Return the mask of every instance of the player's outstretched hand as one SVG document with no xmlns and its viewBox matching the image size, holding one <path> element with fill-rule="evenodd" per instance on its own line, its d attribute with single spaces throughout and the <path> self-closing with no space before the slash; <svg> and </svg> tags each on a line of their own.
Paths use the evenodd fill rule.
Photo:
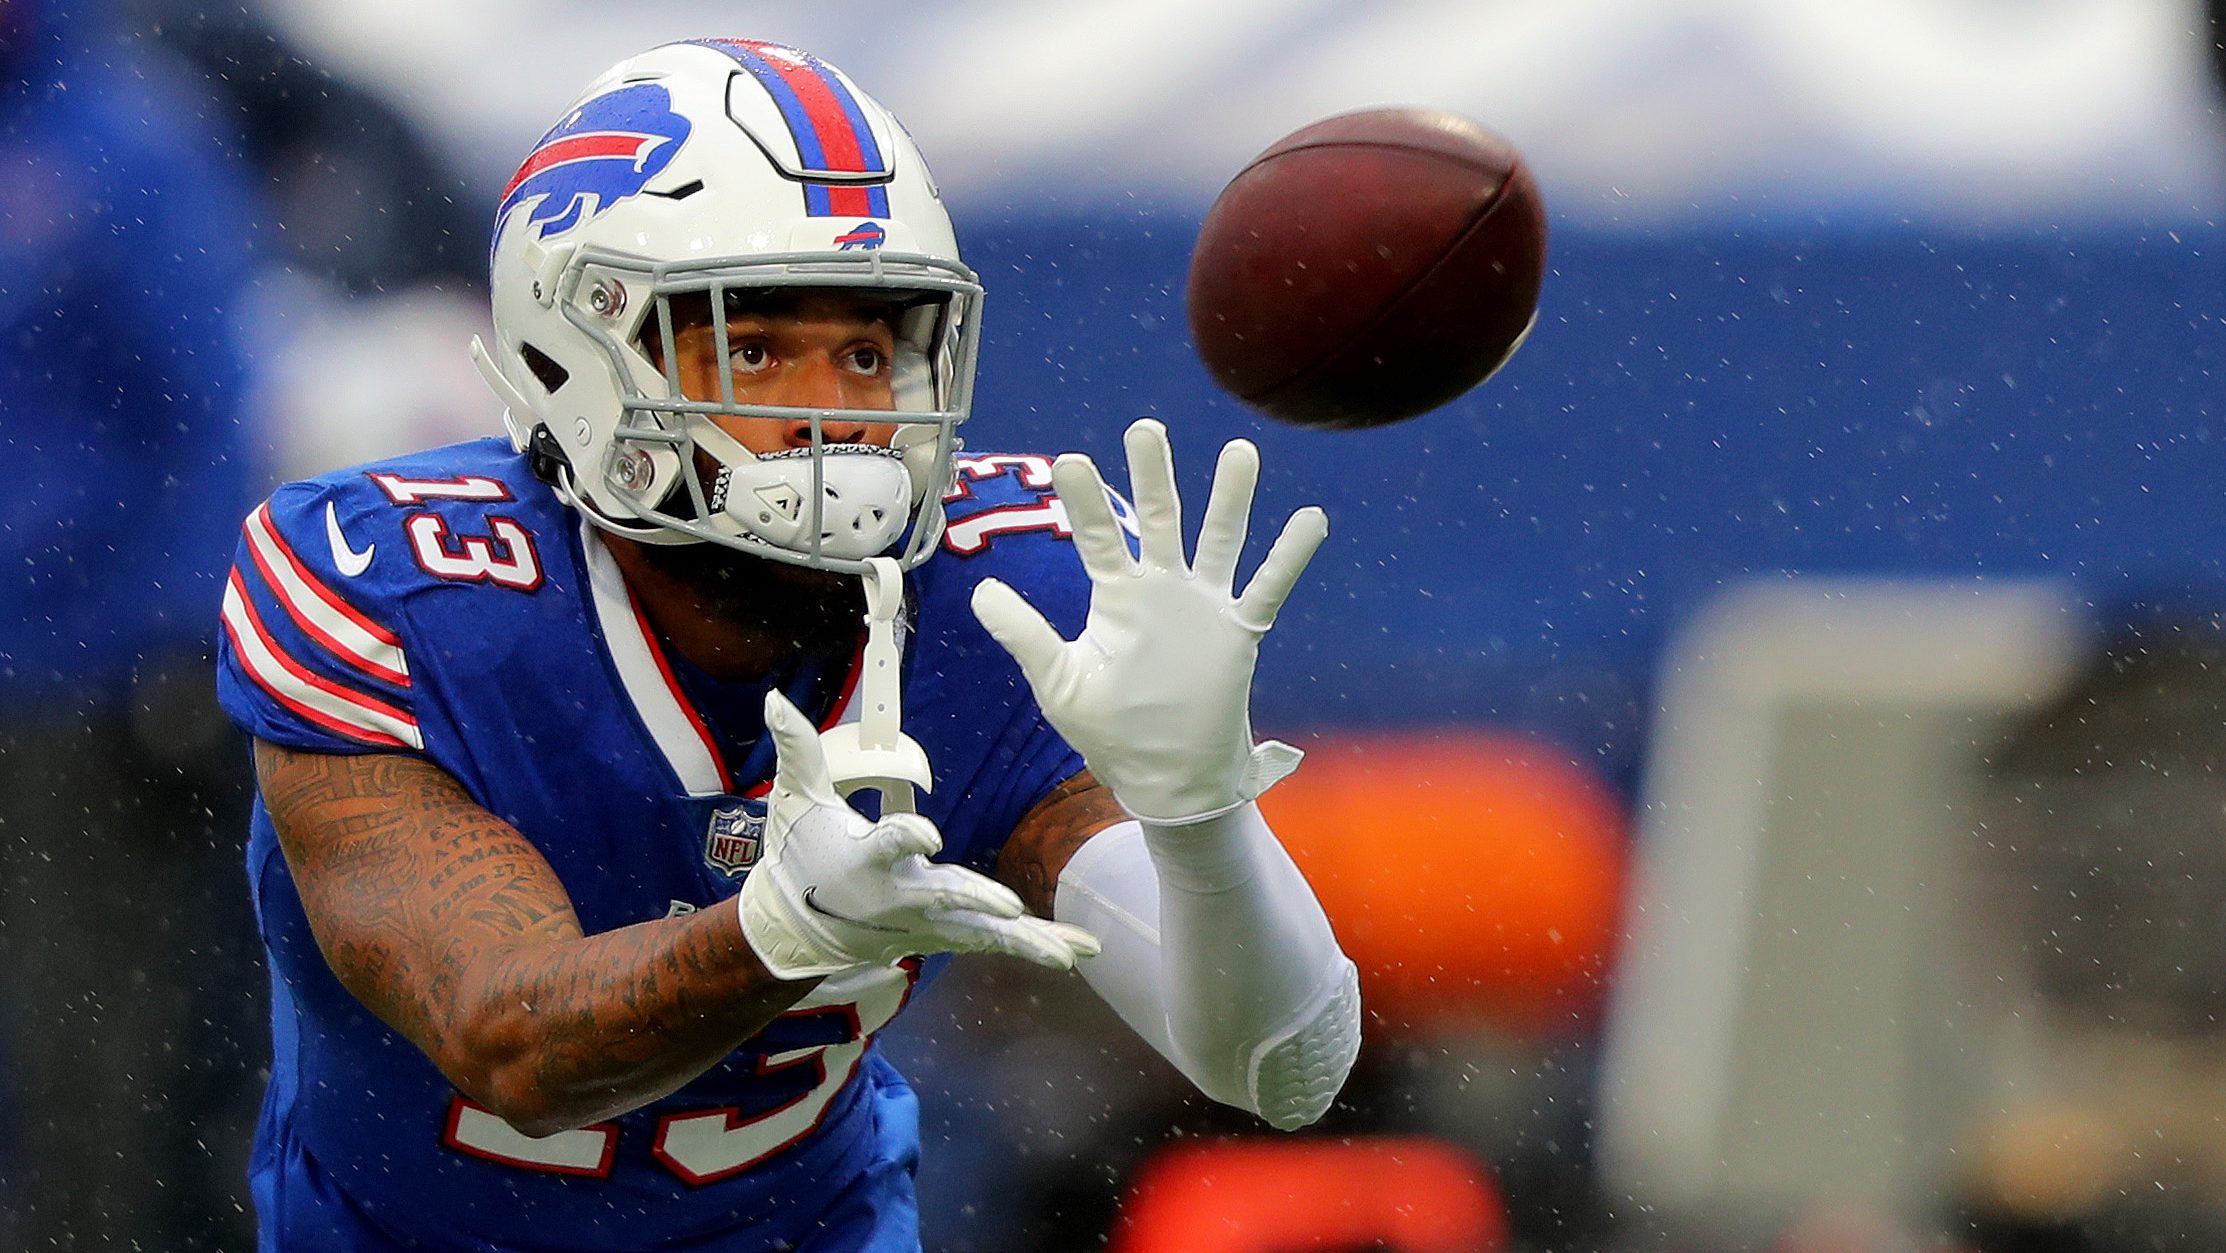
<svg viewBox="0 0 2226 1253">
<path fill-rule="evenodd" d="M 1018 897 L 1002 885 L 971 870 L 928 860 L 942 845 L 935 825 L 917 814 L 893 814 L 875 824 L 849 806 L 833 787 L 817 731 L 780 692 L 767 695 L 764 714 L 779 755 L 761 856 L 744 883 L 739 905 L 744 935 L 767 968 L 780 979 L 802 979 L 895 962 L 907 956 L 947 952 L 1003 953 L 1063 971 L 1100 949 L 1087 930 L 1026 915 Z"/>
<path fill-rule="evenodd" d="M 1277 741 L 1254 745 L 1247 706 L 1259 643 L 1328 530 L 1324 512 L 1311 506 L 1292 515 L 1242 594 L 1233 591 L 1236 567 L 1244 543 L 1259 469 L 1257 449 L 1246 440 L 1231 441 L 1221 451 L 1194 558 L 1184 558 L 1181 513 L 1166 430 L 1146 418 L 1130 425 L 1124 438 L 1141 541 L 1133 558 L 1093 461 L 1081 454 L 1064 454 L 1054 464 L 1053 479 L 1093 588 L 1085 629 L 1067 642 L 1017 593 L 996 579 L 983 581 L 973 593 L 973 609 L 988 631 L 1016 658 L 1044 713 L 1131 815 L 1172 826 L 1220 815 L 1257 796 L 1296 767 L 1299 751 Z"/>
</svg>

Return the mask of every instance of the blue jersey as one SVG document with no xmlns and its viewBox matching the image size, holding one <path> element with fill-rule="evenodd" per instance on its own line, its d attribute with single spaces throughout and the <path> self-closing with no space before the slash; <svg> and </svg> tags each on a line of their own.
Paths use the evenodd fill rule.
<svg viewBox="0 0 2226 1253">
<path fill-rule="evenodd" d="M 729 899 L 754 858 L 774 754 L 752 716 L 763 693 L 735 691 L 696 672 L 649 631 L 606 548 L 503 441 L 484 439 L 286 485 L 250 515 L 224 597 L 219 690 L 231 718 L 252 736 L 309 752 L 419 754 L 455 776 L 479 804 L 518 828 L 554 866 L 589 935 Z M 274 1061 L 254 1165 L 266 1247 L 591 1250 L 912 1249 L 917 1243 L 909 1180 L 918 1139 L 911 1095 L 871 1042 L 913 992 L 918 969 L 887 969 L 831 981 L 715 1067 L 668 1098 L 608 1122 L 531 1140 L 455 1091 L 419 1050 L 364 1009 L 323 962 L 265 808 L 256 804 L 247 864 L 273 978 Z M 946 838 L 942 858 L 986 871 L 1019 818 L 1083 763 L 1043 719 L 1015 665 L 978 625 L 967 604 L 974 584 L 993 574 L 1020 590 L 1071 636 L 1085 614 L 1088 591 L 1042 456 L 963 457 L 943 549 L 906 580 L 916 605 L 904 655 L 904 725 L 933 763 L 933 787 L 918 802 Z M 800 667 L 772 680 L 825 723 L 846 717 L 849 662 Z"/>
</svg>

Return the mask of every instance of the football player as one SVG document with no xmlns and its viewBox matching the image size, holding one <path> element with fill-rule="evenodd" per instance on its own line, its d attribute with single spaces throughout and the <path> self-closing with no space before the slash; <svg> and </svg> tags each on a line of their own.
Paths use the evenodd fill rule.
<svg viewBox="0 0 2226 1253">
<path fill-rule="evenodd" d="M 495 342 L 473 350 L 505 409 L 509 434 L 287 484 L 250 515 L 224 600 L 220 696 L 252 743 L 259 790 L 248 864 L 272 971 L 275 1057 L 251 1172 L 266 1249 L 915 1250 L 916 1101 L 872 1040 L 949 953 L 997 953 L 1073 969 L 1207 1094 L 1290 1128 L 1320 1117 L 1358 1049 L 1358 983 L 1309 889 L 1251 802 L 1297 762 L 1295 749 L 1253 740 L 1246 709 L 1257 644 L 1327 529 L 1318 509 L 1295 515 L 1247 585 L 1235 585 L 1258 460 L 1242 441 L 1223 450 L 1194 555 L 1186 553 L 1165 432 L 1141 421 L 1126 436 L 1133 510 L 1110 493 L 1087 457 L 963 452 L 982 296 L 919 155 L 897 121 L 824 61 L 765 42 L 699 39 L 623 61 L 588 88 L 526 158 L 497 208 L 491 262 Z"/>
</svg>

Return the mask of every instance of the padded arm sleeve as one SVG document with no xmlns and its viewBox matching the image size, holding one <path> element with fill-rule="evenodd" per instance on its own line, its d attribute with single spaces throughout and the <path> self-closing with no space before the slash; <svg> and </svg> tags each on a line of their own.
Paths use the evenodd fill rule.
<svg viewBox="0 0 2226 1253">
<path fill-rule="evenodd" d="M 1360 1016 L 1356 967 L 1341 951 L 1317 900 L 1253 804 L 1220 817 L 1179 827 L 1126 821 L 1084 843 L 1059 877 L 1054 917 L 1092 930 L 1104 944 L 1103 954 L 1080 963 L 1086 981 L 1117 1013 L 1210 1097 L 1257 1114 L 1285 1131 L 1314 1122 L 1328 1109 L 1358 1053 Z"/>
</svg>

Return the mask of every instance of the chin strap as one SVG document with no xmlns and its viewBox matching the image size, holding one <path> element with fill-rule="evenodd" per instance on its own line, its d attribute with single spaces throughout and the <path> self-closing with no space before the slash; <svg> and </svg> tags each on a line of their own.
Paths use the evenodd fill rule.
<svg viewBox="0 0 2226 1253">
<path fill-rule="evenodd" d="M 897 621 L 903 605 L 902 573 L 895 559 L 883 556 L 869 559 L 863 576 L 867 609 L 863 670 L 853 699 L 859 702 L 860 716 L 856 722 L 840 724 L 820 736 L 837 791 L 844 796 L 870 788 L 880 793 L 882 814 L 915 812 L 915 791 L 932 791 L 931 767 L 923 748 L 901 729 L 901 657 Z"/>
</svg>

